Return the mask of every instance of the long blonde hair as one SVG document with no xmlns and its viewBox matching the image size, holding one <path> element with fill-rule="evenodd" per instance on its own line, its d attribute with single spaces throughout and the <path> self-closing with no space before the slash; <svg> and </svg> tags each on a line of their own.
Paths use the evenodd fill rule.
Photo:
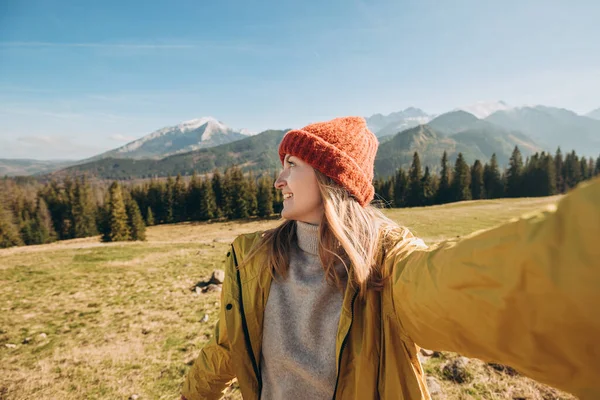
<svg viewBox="0 0 600 400">
<path fill-rule="evenodd" d="M 382 253 L 387 245 L 381 238 L 387 238 L 390 232 L 402 232 L 403 228 L 383 214 L 378 205 L 369 204 L 363 208 L 346 190 L 332 179 L 315 169 L 317 181 L 324 207 L 324 214 L 318 229 L 319 257 L 328 282 L 341 288 L 341 277 L 334 267 L 338 260 L 342 263 L 348 274 L 348 283 L 364 294 L 367 288 L 379 289 L 382 285 Z M 280 225 L 273 229 L 265 231 L 260 239 L 238 267 L 242 268 L 263 246 L 267 248 L 265 267 L 270 267 L 272 276 L 287 276 L 290 249 L 297 239 L 296 234 L 296 220 L 285 220 Z"/>
</svg>

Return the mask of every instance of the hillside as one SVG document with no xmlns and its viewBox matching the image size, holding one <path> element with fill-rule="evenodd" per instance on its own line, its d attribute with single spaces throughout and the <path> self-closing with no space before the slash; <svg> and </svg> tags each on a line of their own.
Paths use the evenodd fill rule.
<svg viewBox="0 0 600 400">
<path fill-rule="evenodd" d="M 48 173 L 65 168 L 76 163 L 76 161 L 70 160 L 44 160 L 22 159 L 0 159 L 0 177 L 5 176 L 25 176 Z"/>
<path fill-rule="evenodd" d="M 587 117 L 592 118 L 598 120 L 600 120 L 600 108 L 598 108 L 586 114 Z"/>
<path fill-rule="evenodd" d="M 473 115 L 463 111 L 456 111 L 439 116 L 427 124 L 401 132 L 393 137 L 385 136 L 385 146 L 380 146 L 375 163 L 376 174 L 382 176 L 389 176 L 397 169 L 401 167 L 407 169 L 411 165 L 414 151 L 418 151 L 422 166 L 430 166 L 435 171 L 439 166 L 442 155 L 445 150 L 451 162 L 455 160 L 459 152 L 463 154 L 468 164 L 472 164 L 476 159 L 486 163 L 495 152 L 500 165 L 506 165 L 516 144 L 525 156 L 541 150 L 530 138 L 518 132 L 512 132 L 483 120 L 478 119 Z"/>
<path fill-rule="evenodd" d="M 286 131 L 276 131 L 268 131 L 233 142 L 208 149 L 204 149 L 166 157 L 158 160 L 142 159 L 143 160 L 109 158 L 95 161 L 71 167 L 58 172 L 54 176 L 87 174 L 108 179 L 127 179 L 174 175 L 190 175 L 195 171 L 199 173 L 209 172 L 216 168 L 224 169 L 229 166 L 236 164 L 246 170 L 254 170 L 259 171 L 280 168 L 280 163 L 277 152 L 277 147 Z"/>
</svg>

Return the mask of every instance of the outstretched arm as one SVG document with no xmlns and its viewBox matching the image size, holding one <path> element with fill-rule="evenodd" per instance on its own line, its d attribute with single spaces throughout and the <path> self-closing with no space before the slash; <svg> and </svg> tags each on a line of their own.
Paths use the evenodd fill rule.
<svg viewBox="0 0 600 400">
<path fill-rule="evenodd" d="M 562 199 L 555 208 L 513 221 L 492 229 L 455 241 L 443 242 L 433 248 L 416 250 L 406 255 L 404 251 L 392 252 L 386 260 L 393 263 L 393 299 L 395 311 L 406 334 L 419 345 L 427 348 L 457 352 L 467 356 L 509 365 L 527 376 L 573 393 L 583 399 L 599 399 L 600 393 L 600 179 L 581 185 Z"/>
</svg>

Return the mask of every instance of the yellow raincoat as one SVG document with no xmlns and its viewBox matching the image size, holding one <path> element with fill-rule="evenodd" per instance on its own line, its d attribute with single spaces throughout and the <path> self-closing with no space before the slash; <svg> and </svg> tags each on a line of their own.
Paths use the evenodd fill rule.
<svg viewBox="0 0 600 400">
<path fill-rule="evenodd" d="M 429 249 L 407 232 L 390 248 L 385 257 L 385 267 L 391 276 L 382 292 L 369 291 L 363 300 L 348 284 L 338 327 L 336 349 L 338 375 L 334 399 L 429 399 L 422 368 L 417 357 L 418 345 L 430 349 L 456 352 L 466 356 L 508 365 L 525 375 L 577 395 L 582 399 L 600 399 L 600 179 L 590 183 L 583 184 L 562 199 L 557 208 L 537 213 L 461 239 L 443 242 Z M 220 315 L 213 337 L 202 350 L 186 378 L 182 393 L 187 400 L 218 399 L 230 380 L 237 377 L 244 399 L 259 399 L 261 390 L 260 361 L 264 312 L 272 279 L 260 256 L 239 271 L 236 267 L 260 236 L 258 232 L 237 237 L 227 255 L 226 270 Z"/>
</svg>

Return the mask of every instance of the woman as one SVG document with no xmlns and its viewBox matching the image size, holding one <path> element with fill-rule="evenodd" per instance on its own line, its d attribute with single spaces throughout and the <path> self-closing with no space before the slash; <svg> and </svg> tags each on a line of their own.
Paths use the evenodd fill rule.
<svg viewBox="0 0 600 400">
<path fill-rule="evenodd" d="M 430 248 L 369 204 L 373 197 L 373 166 L 378 143 L 362 118 L 348 117 L 311 125 L 285 134 L 278 151 L 284 168 L 274 185 L 284 194 L 283 223 L 273 230 L 237 236 L 228 252 L 220 318 L 213 336 L 192 366 L 183 387 L 183 399 L 218 399 L 230 380 L 237 378 L 244 399 L 429 399 L 422 368 L 417 357 L 418 347 L 457 352 L 466 356 L 509 365 L 526 376 L 571 392 L 583 399 L 600 399 L 600 198 L 600 180 L 580 187 L 562 199 L 557 209 L 545 211 L 459 240 L 446 241 Z"/>
</svg>

